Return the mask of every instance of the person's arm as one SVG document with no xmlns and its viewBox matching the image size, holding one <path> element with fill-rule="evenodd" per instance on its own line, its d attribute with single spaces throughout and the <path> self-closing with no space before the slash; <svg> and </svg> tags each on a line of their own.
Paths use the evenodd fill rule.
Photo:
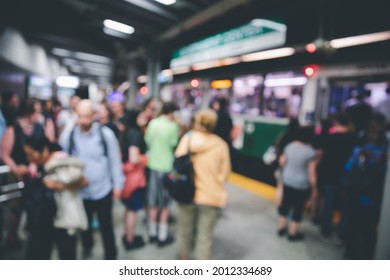
<svg viewBox="0 0 390 280">
<path fill-rule="evenodd" d="M 113 196 L 115 199 L 119 199 L 121 194 L 122 189 L 125 181 L 125 178 L 123 173 L 122 162 L 120 156 L 120 150 L 118 141 L 115 136 L 113 132 L 108 128 L 103 127 L 103 134 L 106 140 L 107 147 L 110 166 L 108 167 L 111 169 L 109 175 L 112 179 L 113 187 Z"/>
<path fill-rule="evenodd" d="M 80 189 L 86 187 L 89 183 L 88 179 L 87 178 L 83 176 L 79 181 L 71 184 L 66 184 L 62 183 L 46 178 L 44 179 L 44 183 L 47 188 L 54 190 L 63 190 L 67 189 L 72 190 Z"/>
<path fill-rule="evenodd" d="M 139 147 L 133 145 L 129 147 L 129 162 L 135 165 L 139 163 L 141 154 L 140 151 Z"/>
<path fill-rule="evenodd" d="M 55 128 L 53 120 L 50 118 L 48 118 L 46 122 L 44 130 L 45 130 L 45 135 L 50 142 L 54 142 L 56 141 L 55 132 Z"/>
<path fill-rule="evenodd" d="M 178 157 L 185 155 L 188 153 L 188 149 L 190 138 L 191 137 L 186 134 L 180 139 L 180 141 L 175 151 L 175 156 Z"/>
<path fill-rule="evenodd" d="M 224 148 L 221 154 L 221 163 L 220 170 L 223 181 L 227 181 L 229 175 L 231 171 L 231 162 L 230 158 L 229 149 L 227 145 L 225 143 Z"/>
<path fill-rule="evenodd" d="M 279 159 L 279 163 L 280 167 L 281 167 L 283 168 L 286 163 L 287 159 L 285 154 L 283 153 L 284 154 L 280 155 Z"/>
<path fill-rule="evenodd" d="M 27 166 L 23 165 L 17 165 L 13 159 L 12 160 L 11 154 L 13 149 L 15 138 L 15 131 L 14 127 L 10 126 L 11 127 L 8 127 L 4 134 L 3 138 L 1 142 L 1 149 L 2 159 L 5 164 L 9 166 L 12 172 L 18 176 L 22 176 L 26 174 L 27 174 L 28 170 Z"/>
<path fill-rule="evenodd" d="M 311 188 L 311 193 L 310 202 L 313 206 L 315 203 L 318 195 L 317 182 L 317 174 L 316 170 L 317 170 L 318 159 L 316 158 L 312 160 L 311 160 L 308 165 L 308 175 Z"/>
</svg>

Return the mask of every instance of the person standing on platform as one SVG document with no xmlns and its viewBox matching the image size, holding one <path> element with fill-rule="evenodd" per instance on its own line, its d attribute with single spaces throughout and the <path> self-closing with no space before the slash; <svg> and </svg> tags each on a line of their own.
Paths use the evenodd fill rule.
<svg viewBox="0 0 390 280">
<path fill-rule="evenodd" d="M 297 133 L 294 141 L 287 145 L 279 159 L 282 170 L 283 194 L 281 205 L 279 207 L 279 220 L 278 235 L 281 236 L 288 234 L 288 241 L 299 241 L 304 239 L 304 235 L 299 230 L 299 225 L 302 219 L 305 203 L 309 197 L 312 204 L 317 196 L 316 168 L 317 160 L 316 152 L 311 145 L 314 137 L 313 129 L 309 128 L 300 128 Z M 291 221 L 287 227 L 287 220 L 290 210 L 293 210 Z"/>
<path fill-rule="evenodd" d="M 145 138 L 148 150 L 147 154 L 148 158 L 148 163 L 149 175 L 147 189 L 148 225 L 149 236 L 150 242 L 156 242 L 161 247 L 172 243 L 174 239 L 168 232 L 169 204 L 171 199 L 168 192 L 163 185 L 163 178 L 165 174 L 171 171 L 174 159 L 174 150 L 178 142 L 179 132 L 179 126 L 174 120 L 174 112 L 178 110 L 176 104 L 169 102 L 163 104 L 160 116 L 152 120 L 149 124 L 146 131 Z"/>
<path fill-rule="evenodd" d="M 119 199 L 124 182 L 124 176 L 122 170 L 122 165 L 120 154 L 119 143 L 111 129 L 94 122 L 94 112 L 92 103 L 88 100 L 81 100 L 77 107 L 78 123 L 72 130 L 63 132 L 60 139 L 60 143 L 64 151 L 79 158 L 85 165 L 84 175 L 90 183 L 79 192 L 83 200 L 88 219 L 88 224 L 91 225 L 92 216 L 96 211 L 98 218 L 103 241 L 105 254 L 105 259 L 117 259 L 117 249 L 114 235 L 112 211 L 113 205 L 113 199 Z M 92 231 L 90 226 L 88 230 L 82 233 L 82 240 L 85 258 L 89 256 L 93 247 Z"/>
<path fill-rule="evenodd" d="M 185 155 L 189 150 L 192 154 L 191 160 L 192 160 L 194 171 L 195 195 L 193 204 L 179 204 L 179 253 L 181 259 L 188 259 L 194 245 L 196 259 L 211 259 L 212 255 L 213 234 L 215 226 L 220 216 L 221 210 L 226 204 L 227 200 L 227 193 L 224 186 L 231 169 L 228 145 L 219 137 L 212 133 L 217 121 L 217 115 L 212 109 L 206 109 L 198 112 L 195 116 L 194 129 L 183 136 L 175 153 L 177 157 Z"/>
</svg>

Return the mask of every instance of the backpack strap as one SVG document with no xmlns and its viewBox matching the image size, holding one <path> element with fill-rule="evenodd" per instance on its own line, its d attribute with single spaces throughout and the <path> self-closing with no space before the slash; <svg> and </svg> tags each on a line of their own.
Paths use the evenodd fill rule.
<svg viewBox="0 0 390 280">
<path fill-rule="evenodd" d="M 110 158 L 108 154 L 108 148 L 106 140 L 104 136 L 103 130 L 103 126 L 101 125 L 99 125 L 99 134 L 101 142 L 103 149 L 104 156 L 107 158 L 109 166 L 111 166 Z M 69 140 L 68 155 L 72 155 L 73 151 L 77 150 L 76 149 L 76 147 L 74 139 L 74 135 L 75 127 L 78 125 L 75 125 L 72 129 L 72 130 L 70 134 Z M 112 173 L 110 167 L 109 169 L 110 175 L 110 180 L 112 184 L 113 182 Z"/>
<path fill-rule="evenodd" d="M 75 127 L 78 125 L 74 125 L 72 129 L 69 137 L 68 154 L 68 155 L 72 155 L 72 153 L 75 149 L 74 134 Z"/>
</svg>

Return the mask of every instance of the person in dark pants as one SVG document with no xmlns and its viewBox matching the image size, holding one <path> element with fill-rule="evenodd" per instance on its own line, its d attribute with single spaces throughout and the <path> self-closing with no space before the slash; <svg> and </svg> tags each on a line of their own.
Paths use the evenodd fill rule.
<svg viewBox="0 0 390 280">
<path fill-rule="evenodd" d="M 112 215 L 112 199 L 119 199 L 124 183 L 124 178 L 120 153 L 119 143 L 111 129 L 94 122 L 94 112 L 92 104 L 89 100 L 83 100 L 78 104 L 77 113 L 79 118 L 78 123 L 72 130 L 64 131 L 61 136 L 60 140 L 60 144 L 65 151 L 81 160 L 85 164 L 84 175 L 89 182 L 86 188 L 80 190 L 80 194 L 83 199 L 89 226 L 91 224 L 93 213 L 97 213 L 104 245 L 105 259 L 117 259 L 117 251 L 113 228 Z M 82 232 L 82 241 L 84 252 L 84 257 L 89 257 L 94 244 L 93 239 L 91 225 L 86 232 Z"/>
<path fill-rule="evenodd" d="M 25 258 L 27 259 L 44 260 L 50 259 L 53 246 L 55 242 L 58 249 L 60 259 L 65 260 L 72 260 L 76 259 L 76 235 L 69 234 L 68 230 L 63 228 L 56 228 L 54 225 L 54 218 L 57 210 L 54 198 L 54 191 L 58 191 L 66 189 L 74 189 L 86 185 L 87 181 L 83 178 L 72 184 L 67 185 L 56 182 L 45 177 L 44 165 L 48 162 L 59 149 L 58 144 L 52 144 L 45 136 L 30 136 L 25 139 L 24 150 L 26 156 L 29 161 L 37 165 L 38 168 L 36 172 L 30 171 L 29 177 L 29 181 L 24 190 L 23 200 L 27 215 L 27 227 L 29 235 Z"/>
</svg>

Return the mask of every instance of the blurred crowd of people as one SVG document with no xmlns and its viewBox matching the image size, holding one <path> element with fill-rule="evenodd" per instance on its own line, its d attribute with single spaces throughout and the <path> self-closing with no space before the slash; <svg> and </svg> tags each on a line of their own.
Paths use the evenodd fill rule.
<svg viewBox="0 0 390 280">
<path fill-rule="evenodd" d="M 224 188 L 230 169 L 229 145 L 224 131 L 226 119 L 222 118 L 226 103 L 222 98 L 216 101 L 217 110 L 204 109 L 194 113 L 188 126 L 178 118 L 178 108 L 174 102 L 159 102 L 152 98 L 146 99 L 141 108 L 126 110 L 124 96 L 116 98 L 107 98 L 99 104 L 93 104 L 89 99 L 81 99 L 76 94 L 70 98 L 69 107 L 64 109 L 56 99 L 42 101 L 31 98 L 20 100 L 17 94 L 10 92 L 2 92 L 0 122 L 1 152 L 2 163 L 10 167 L 11 172 L 2 178 L 2 185 L 22 181 L 25 185 L 22 198 L 8 201 L 5 208 L 5 225 L 1 225 L 0 233 L 6 232 L 4 247 L 13 250 L 21 247 L 22 241 L 19 234 L 22 213 L 26 213 L 26 224 L 27 236 L 24 259 L 50 259 L 55 245 L 60 259 L 87 259 L 91 257 L 94 246 L 93 229 L 99 229 L 104 247 L 104 259 L 116 259 L 118 255 L 113 222 L 113 200 L 120 200 L 124 207 L 123 221 L 124 227 L 121 243 L 127 251 L 143 247 L 148 242 L 162 248 L 178 239 L 180 258 L 210 259 L 212 255 L 212 234 L 221 209 L 226 205 L 227 194 Z M 194 204 L 179 205 L 178 233 L 174 233 L 169 230 L 170 206 L 173 201 L 163 183 L 163 176 L 171 171 L 175 156 L 186 153 L 188 148 L 193 155 L 195 190 Z M 138 210 L 145 210 L 147 229 L 145 234 L 137 235 Z M 82 249 L 81 255 L 77 251 L 77 240 L 81 240 Z M 218 122 L 224 119 L 224 125 Z"/>
<path fill-rule="evenodd" d="M 385 177 L 387 168 L 388 142 L 385 131 L 389 129 L 390 120 L 388 116 L 390 109 L 388 101 L 389 93 L 388 89 L 388 98 L 377 107 L 373 108 L 363 100 L 364 93 L 357 93 L 352 99 L 347 101 L 343 111 L 322 121 L 319 127 L 301 127 L 296 119 L 291 119 L 285 133 L 279 137 L 276 143 L 275 175 L 277 182 L 277 198 L 279 217 L 277 235 L 282 236 L 287 235 L 289 241 L 296 241 L 303 240 L 305 236 L 298 228 L 305 210 L 311 209 L 313 222 L 318 225 L 322 239 L 327 242 L 332 242 L 345 245 L 345 259 L 373 259 Z"/>
</svg>

